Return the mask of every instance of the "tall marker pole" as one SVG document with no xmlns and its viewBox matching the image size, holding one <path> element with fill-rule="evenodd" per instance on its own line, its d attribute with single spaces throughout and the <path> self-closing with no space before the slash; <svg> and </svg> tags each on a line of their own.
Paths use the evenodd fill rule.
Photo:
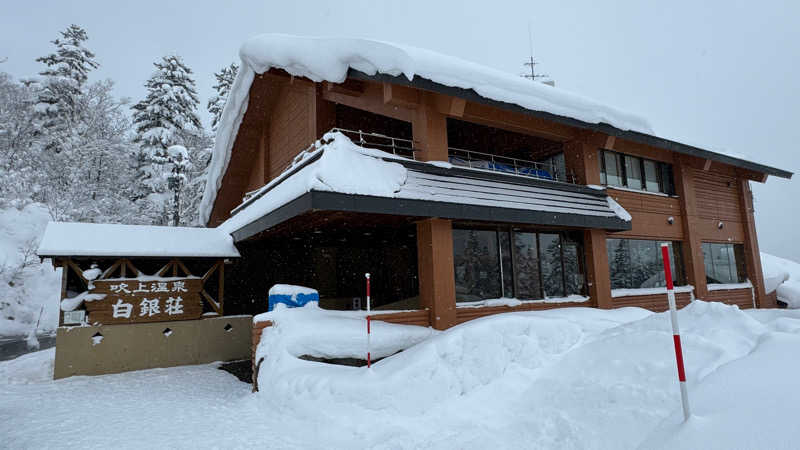
<svg viewBox="0 0 800 450">
<path fill-rule="evenodd" d="M 684 418 L 684 421 L 688 420 L 690 415 L 690 408 L 687 389 L 680 334 L 679 329 L 674 288 L 669 258 L 669 243 L 661 243 L 661 250 L 667 287 L 667 291 L 673 335 L 674 344 L 681 395 Z"/>
<path fill-rule="evenodd" d="M 366 293 L 367 315 L 366 319 L 367 329 L 367 367 L 370 368 L 371 366 L 371 354 L 370 350 L 371 344 L 371 319 L 370 314 L 371 310 L 370 295 L 370 274 L 366 272 L 365 276 L 366 280 Z"/>
</svg>

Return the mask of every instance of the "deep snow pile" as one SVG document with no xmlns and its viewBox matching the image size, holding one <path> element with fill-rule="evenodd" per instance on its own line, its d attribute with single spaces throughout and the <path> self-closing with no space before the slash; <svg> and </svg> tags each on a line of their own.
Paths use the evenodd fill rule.
<svg viewBox="0 0 800 450">
<path fill-rule="evenodd" d="M 799 263 L 761 252 L 762 270 L 764 274 L 765 286 L 767 292 L 777 291 L 777 296 L 779 300 L 787 304 L 789 308 L 800 308 L 800 265 Z"/>
<path fill-rule="evenodd" d="M 41 263 L 35 253 L 44 229 L 51 217 L 45 207 L 39 204 L 31 204 L 20 210 L 12 207 L 0 211 L 0 336 L 17 335 L 26 335 L 34 329 L 41 312 L 39 331 L 49 331 L 54 329 L 58 322 L 58 302 L 61 280 L 60 269 L 55 270 L 49 261 Z"/>
<path fill-rule="evenodd" d="M 250 394 L 250 387 L 210 365 L 153 370 L 97 377 L 77 377 L 55 382 L 42 380 L 53 354 L 42 352 L 0 364 L 0 433 L 8 447 L 164 447 L 379 448 L 796 448 L 800 433 L 795 423 L 800 409 L 800 393 L 791 374 L 800 372 L 800 360 L 791 357 L 800 344 L 800 311 L 784 310 L 741 311 L 733 306 L 697 301 L 680 311 L 690 395 L 695 416 L 682 426 L 669 317 L 636 308 L 605 310 L 577 308 L 498 315 L 475 320 L 430 337 L 400 353 L 376 363 L 371 370 L 300 360 L 286 355 L 310 352 L 331 336 L 324 330 L 316 340 L 312 329 L 300 334 L 299 322 L 273 315 L 274 321 L 292 324 L 293 332 L 276 328 L 267 356 L 260 372 L 260 393 Z M 338 342 L 337 347 L 363 348 L 357 338 Z M 351 318 L 353 330 L 360 329 L 364 321 Z"/>
</svg>

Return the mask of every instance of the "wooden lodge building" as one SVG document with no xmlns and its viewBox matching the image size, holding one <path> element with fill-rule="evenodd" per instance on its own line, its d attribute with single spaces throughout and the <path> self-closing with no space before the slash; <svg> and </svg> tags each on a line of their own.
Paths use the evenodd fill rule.
<svg viewBox="0 0 800 450">
<path fill-rule="evenodd" d="M 266 289 L 279 282 L 318 288 L 322 307 L 350 310 L 364 294 L 363 273 L 372 272 L 373 297 L 378 309 L 404 311 L 385 315 L 384 320 L 446 328 L 477 317 L 500 312 L 572 306 L 667 308 L 658 243 L 670 242 L 680 306 L 695 298 L 728 302 L 744 308 L 777 306 L 765 293 L 753 212 L 751 182 L 765 183 L 769 175 L 791 178 L 787 171 L 658 137 L 642 120 L 552 87 L 430 52 L 368 41 L 260 36 L 242 47 L 243 67 L 225 110 L 205 202 L 207 225 L 229 232 L 242 256 L 227 268 L 226 308 L 241 314 L 263 312 Z M 402 168 L 402 181 L 388 193 L 362 189 L 377 172 L 375 184 L 386 178 L 378 165 L 333 165 L 335 183 L 306 179 L 315 164 L 325 174 L 324 161 L 342 139 L 354 143 L 359 157 Z M 326 54 L 327 65 L 308 55 L 308 47 Z M 375 54 L 392 56 L 388 63 Z"/>
<path fill-rule="evenodd" d="M 264 34 L 246 42 L 241 49 L 242 65 L 223 112 L 200 211 L 207 228 L 50 223 L 38 252 L 63 268 L 55 377 L 248 358 L 266 323 L 253 324 L 253 315 L 267 311 L 267 291 L 275 284 L 305 285 L 318 291 L 320 307 L 343 310 L 364 308 L 365 273 L 371 273 L 374 320 L 445 328 L 494 313 L 578 306 L 604 308 L 638 306 L 657 311 L 667 308 L 659 246 L 668 241 L 681 307 L 696 298 L 735 304 L 742 308 L 777 306 L 775 297 L 765 293 L 749 183 L 764 183 L 770 175 L 790 179 L 792 172 L 658 137 L 643 119 L 550 86 L 429 51 L 358 39 L 323 39 Z"/>
</svg>

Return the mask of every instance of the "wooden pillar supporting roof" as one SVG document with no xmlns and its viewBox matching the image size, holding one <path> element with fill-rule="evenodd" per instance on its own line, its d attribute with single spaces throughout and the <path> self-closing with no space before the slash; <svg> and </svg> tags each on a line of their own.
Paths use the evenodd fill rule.
<svg viewBox="0 0 800 450">
<path fill-rule="evenodd" d="M 586 258 L 586 273 L 589 296 L 599 308 L 613 308 L 613 301 L 611 296 L 610 273 L 607 251 L 605 230 L 594 229 L 584 231 L 584 239 Z M 588 136 L 584 139 L 567 142 L 564 147 L 566 165 L 568 173 L 573 175 L 579 184 L 600 185 L 600 168 L 598 147 L 603 136 Z"/>
<path fill-rule="evenodd" d="M 432 218 L 417 222 L 418 262 L 420 301 L 421 307 L 428 309 L 430 313 L 430 324 L 436 329 L 446 329 L 456 324 L 456 308 L 452 224 L 450 220 Z"/>
</svg>

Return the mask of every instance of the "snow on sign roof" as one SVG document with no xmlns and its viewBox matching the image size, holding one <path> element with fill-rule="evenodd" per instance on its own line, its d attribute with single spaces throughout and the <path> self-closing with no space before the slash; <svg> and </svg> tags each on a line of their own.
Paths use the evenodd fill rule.
<svg viewBox="0 0 800 450">
<path fill-rule="evenodd" d="M 349 69 L 354 69 L 369 75 L 382 74 L 396 76 L 402 75 L 411 80 L 418 76 L 448 86 L 473 90 L 480 95 L 489 99 L 516 104 L 527 109 L 542 111 L 590 123 L 607 123 L 621 130 L 629 130 L 649 134 L 654 133 L 646 120 L 578 95 L 475 63 L 423 49 L 363 39 L 303 37 L 277 34 L 265 34 L 250 39 L 241 46 L 240 55 L 243 64 L 230 92 L 221 120 L 209 173 L 209 177 L 200 207 L 200 218 L 204 223 L 208 221 L 217 192 L 230 159 L 230 153 L 247 105 L 250 86 L 256 73 L 263 73 L 272 68 L 280 68 L 293 75 L 305 77 L 315 81 L 344 82 Z"/>
<path fill-rule="evenodd" d="M 50 222 L 46 228 L 38 252 L 41 257 L 63 256 L 160 257 L 208 257 L 223 258 L 240 256 L 234 245 L 231 236 L 217 229 L 203 228 L 83 223 Z"/>
</svg>

